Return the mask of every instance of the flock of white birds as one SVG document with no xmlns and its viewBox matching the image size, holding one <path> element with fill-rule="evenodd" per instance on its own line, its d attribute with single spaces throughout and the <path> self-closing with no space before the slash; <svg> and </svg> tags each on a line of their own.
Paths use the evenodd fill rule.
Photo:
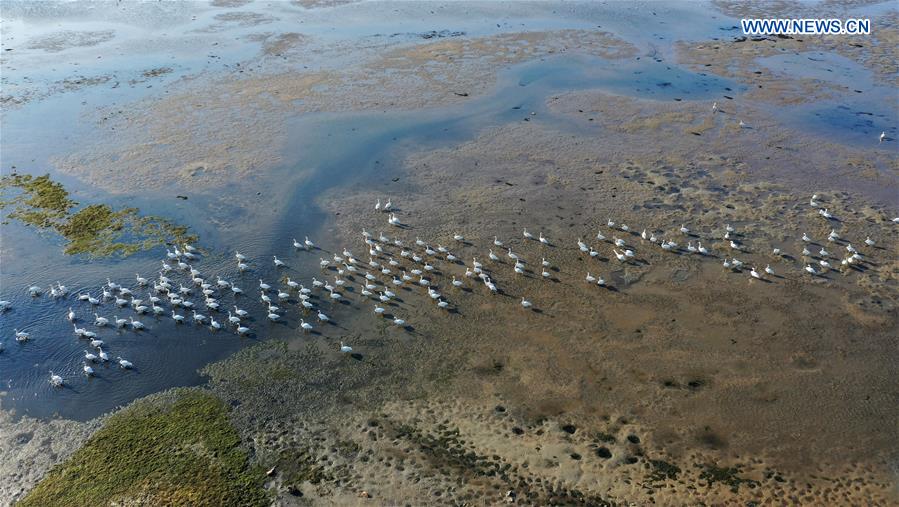
<svg viewBox="0 0 899 507">
<path fill-rule="evenodd" d="M 404 319 L 387 312 L 386 306 L 398 297 L 395 291 L 405 286 L 422 288 L 440 309 L 450 309 L 450 304 L 441 290 L 459 289 L 476 282 L 492 293 L 500 292 L 494 273 L 474 256 L 468 264 L 444 245 L 434 246 L 418 238 L 408 244 L 398 237 L 391 238 L 381 233 L 376 236 L 363 229 L 361 234 L 368 251 L 368 262 L 361 261 L 347 248 L 320 259 L 320 269 L 329 277 L 312 277 L 307 285 L 287 277 L 278 288 L 258 278 L 259 296 L 269 321 L 279 321 L 292 304 L 302 313 L 298 328 L 305 334 L 332 320 L 324 312 L 324 301 L 336 302 L 352 297 L 371 303 L 373 312 L 403 329 L 408 325 Z M 154 320 L 170 318 L 179 324 L 191 322 L 215 332 L 230 330 L 241 336 L 252 333 L 247 321 L 250 313 L 236 305 L 241 297 L 248 297 L 238 283 L 216 276 L 214 281 L 191 265 L 203 255 L 193 246 L 186 244 L 167 251 L 157 277 L 151 280 L 137 274 L 131 287 L 109 280 L 99 290 L 99 294 L 77 293 L 77 303 L 90 307 L 93 318 L 91 324 L 97 328 L 114 327 L 138 332 L 148 326 L 139 319 L 149 316 Z M 736 256 L 751 253 L 740 242 L 738 232 L 728 223 L 722 228 L 720 238 L 707 238 L 706 244 L 684 224 L 667 238 L 644 229 L 638 234 L 636 228 L 608 219 L 606 232 L 598 231 L 592 246 L 579 237 L 576 242 L 579 250 L 591 258 L 601 257 L 598 248 L 611 246 L 611 252 L 619 263 L 636 262 L 636 244 L 678 254 L 719 257 L 708 245 L 710 241 L 723 246 L 723 267 L 734 272 L 748 272 L 752 278 L 763 279 L 776 273 L 769 263 L 763 269 L 747 265 Z M 863 253 L 833 228 L 824 242 L 817 243 L 806 233 L 799 238 L 805 274 L 815 276 L 866 262 Z M 534 270 L 526 270 L 526 260 L 496 236 L 485 257 L 495 269 L 500 265 L 501 255 L 509 259 L 515 275 L 551 277 L 552 263 L 543 256 Z M 73 308 L 69 307 L 66 317 L 72 324 L 74 334 L 91 346 L 84 354 L 83 373 L 87 376 L 95 375 L 92 364 L 111 360 L 96 332 L 89 330 Z M 68 298 L 69 290 L 58 282 L 45 290 L 35 285 L 26 289 L 32 297 Z M 405 231 L 391 200 L 382 205 L 379 199 L 374 211 L 388 214 L 388 224 Z M 133 314 L 125 318 L 115 314 L 110 318 L 100 316 L 98 310 L 109 307 L 109 302 L 118 310 L 130 309 Z M 550 246 L 550 241 L 542 232 L 535 235 L 524 228 L 522 235 L 525 241 Z M 836 220 L 832 213 L 818 204 L 818 195 L 813 195 L 809 203 L 825 221 Z M 296 252 L 311 252 L 320 249 L 306 236 L 302 242 L 292 239 Z M 238 251 L 234 255 L 241 278 L 251 269 L 251 261 Z M 584 278 L 587 284 L 606 286 L 606 280 L 596 271 L 588 272 Z M 29 332 L 15 329 L 15 340 L 23 344 L 32 338 Z M 460 234 L 454 234 L 453 240 L 460 249 L 473 246 Z M 437 267 L 442 262 L 459 268 L 460 278 Z M 49 382 L 55 386 L 64 386 L 67 380 L 51 371 Z M 122 369 L 130 369 L 135 366 L 125 358 L 115 357 Z M 533 303 L 523 296 L 520 301 L 521 308 L 532 309 Z M 275 269 L 286 268 L 285 262 L 273 255 Z M 234 303 L 225 306 L 219 299 L 230 293 Z M 774 247 L 770 252 L 775 259 L 788 255 Z M 875 240 L 867 236 L 860 244 L 873 248 Z M 452 276 L 445 288 L 437 280 L 439 276 Z M 352 347 L 340 342 L 340 353 L 352 353 Z M 0 312 L 8 310 L 12 303 L 0 300 Z M 673 239 L 678 234 L 688 242 L 683 246 Z M 347 291 L 348 285 L 358 285 L 359 291 Z M 188 277 L 183 283 L 172 278 Z"/>
</svg>

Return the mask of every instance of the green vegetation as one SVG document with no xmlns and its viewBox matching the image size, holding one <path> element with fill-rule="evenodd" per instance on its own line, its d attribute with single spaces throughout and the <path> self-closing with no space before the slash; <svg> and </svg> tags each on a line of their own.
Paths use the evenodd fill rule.
<svg viewBox="0 0 899 507">
<path fill-rule="evenodd" d="M 240 445 L 241 439 L 229 420 L 226 405 L 210 393 L 194 389 L 175 390 L 173 402 L 168 394 L 139 402 L 110 417 L 104 426 L 64 463 L 53 468 L 43 480 L 19 505 L 24 506 L 67 506 L 126 504 L 213 506 L 230 505 L 254 506 L 268 505 L 269 499 L 263 486 L 266 478 L 263 468 L 249 464 L 248 454 Z"/>
<path fill-rule="evenodd" d="M 135 207 L 116 210 L 105 204 L 89 205 L 77 211 L 73 211 L 78 205 L 60 183 L 52 181 L 48 175 L 38 176 L 14 174 L 0 178 L 0 209 L 11 209 L 7 217 L 35 227 L 54 230 L 68 241 L 64 251 L 68 254 L 87 254 L 93 256 L 125 256 L 169 242 L 181 243 L 196 241 L 196 237 L 188 234 L 188 229 L 156 216 L 141 216 Z"/>
</svg>

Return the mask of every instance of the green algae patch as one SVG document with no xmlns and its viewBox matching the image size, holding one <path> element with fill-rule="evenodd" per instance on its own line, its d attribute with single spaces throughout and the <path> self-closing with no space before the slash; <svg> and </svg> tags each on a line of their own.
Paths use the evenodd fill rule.
<svg viewBox="0 0 899 507">
<path fill-rule="evenodd" d="M 27 225 L 54 230 L 68 241 L 64 249 L 65 254 L 84 254 L 97 257 L 116 256 L 126 256 L 161 244 L 195 242 L 197 237 L 190 235 L 187 228 L 160 217 L 141 215 L 136 207 L 116 210 L 105 204 L 92 204 L 75 211 L 78 206 L 61 184 L 50 179 L 49 175 L 35 177 L 31 175 L 11 174 L 0 179 L 0 209 L 10 210 L 5 218 L 17 220 Z"/>
<path fill-rule="evenodd" d="M 52 181 L 48 175 L 36 177 L 29 175 L 11 174 L 0 179 L 0 190 L 3 196 L 0 200 L 0 208 L 13 207 L 8 216 L 21 221 L 26 224 L 41 227 L 51 227 L 65 219 L 71 209 L 78 204 L 69 198 L 68 193 L 61 184 Z M 17 195 L 8 197 L 7 193 L 13 192 L 17 189 L 21 192 Z"/>
<path fill-rule="evenodd" d="M 270 499 L 264 487 L 266 476 L 262 468 L 252 464 L 237 432 L 230 422 L 225 404 L 211 393 L 193 389 L 181 389 L 165 395 L 139 401 L 109 418 L 103 427 L 65 462 L 53 468 L 18 506 L 74 506 L 126 504 L 212 506 L 231 505 L 256 506 L 268 505 Z"/>
</svg>

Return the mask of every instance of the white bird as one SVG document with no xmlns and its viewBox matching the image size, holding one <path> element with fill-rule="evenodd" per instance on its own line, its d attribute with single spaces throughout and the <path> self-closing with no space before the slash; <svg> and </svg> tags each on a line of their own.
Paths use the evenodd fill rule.
<svg viewBox="0 0 899 507">
<path fill-rule="evenodd" d="M 116 327 L 120 328 L 124 327 L 127 323 L 127 319 L 121 318 L 117 316 L 114 317 L 115 321 Z"/>
<path fill-rule="evenodd" d="M 237 316 L 233 315 L 229 310 L 228 315 L 228 320 L 230 324 L 235 325 L 239 324 L 241 322 L 241 318 Z"/>
<path fill-rule="evenodd" d="M 142 277 L 141 277 L 139 273 L 136 273 L 136 280 L 138 285 L 141 286 L 145 286 L 148 284 L 148 280 L 146 278 Z"/>
<path fill-rule="evenodd" d="M 99 327 L 102 327 L 107 325 L 108 321 L 108 319 L 101 317 L 97 314 L 95 312 L 95 319 L 94 324 Z"/>
<path fill-rule="evenodd" d="M 464 241 L 464 237 L 463 236 L 459 234 L 456 234 L 452 237 L 457 241 Z"/>
<path fill-rule="evenodd" d="M 277 256 L 273 256 L 273 262 L 276 267 L 282 267 L 286 264 L 284 262 L 279 259 L 278 258 Z"/>
<path fill-rule="evenodd" d="M 879 137 L 879 143 L 881 143 L 886 139 L 886 135 L 885 131 L 882 131 Z"/>
<path fill-rule="evenodd" d="M 775 272 L 774 272 L 773 268 L 770 267 L 770 265 L 766 265 L 765 270 L 766 274 L 770 275 L 774 275 Z"/>
<path fill-rule="evenodd" d="M 524 298 L 525 297 L 522 297 L 521 302 L 522 303 L 520 303 L 522 307 L 527 309 L 532 307 L 532 303 Z"/>
<path fill-rule="evenodd" d="M 490 249 L 489 252 L 489 258 L 493 261 L 498 261 L 499 259 L 499 257 L 494 253 L 492 249 Z"/>
<path fill-rule="evenodd" d="M 753 278 L 760 279 L 761 279 L 761 275 L 757 272 L 755 268 L 754 267 L 750 269 L 750 274 Z"/>
<path fill-rule="evenodd" d="M 60 387 L 64 385 L 64 379 L 60 376 L 50 371 L 50 383 L 55 387 Z"/>
<path fill-rule="evenodd" d="M 601 241 L 605 240 L 606 238 L 602 233 L 601 231 L 596 233 L 596 240 Z"/>
<path fill-rule="evenodd" d="M 131 325 L 133 329 L 135 329 L 139 330 L 145 328 L 144 324 L 139 321 L 135 320 L 132 316 L 130 320 Z"/>
<path fill-rule="evenodd" d="M 85 350 L 85 355 L 84 353 L 85 360 L 93 362 L 97 360 L 97 355 Z"/>
<path fill-rule="evenodd" d="M 260 279 L 259 282 L 259 288 L 264 291 L 267 291 L 271 289 L 271 286 L 268 284 L 264 283 L 262 279 Z"/>
<path fill-rule="evenodd" d="M 323 312 L 319 311 L 317 317 L 319 321 L 323 322 L 327 322 L 329 321 L 329 317 L 325 314 Z"/>
<path fill-rule="evenodd" d="M 804 270 L 812 275 L 816 275 L 817 273 L 817 271 L 811 265 L 807 264 L 804 269 L 806 269 Z"/>
<path fill-rule="evenodd" d="M 543 236 L 542 231 L 539 236 L 539 241 L 543 244 L 548 244 L 548 242 L 549 242 L 547 238 Z"/>
<path fill-rule="evenodd" d="M 463 284 L 463 282 L 459 280 L 458 281 L 454 275 L 452 278 L 452 282 L 451 282 L 454 287 L 461 287 Z"/>
<path fill-rule="evenodd" d="M 719 109 L 718 106 L 717 102 L 714 102 L 712 107 L 712 111 L 713 113 L 717 113 Z"/>
<path fill-rule="evenodd" d="M 310 250 L 314 248 L 315 245 L 314 244 L 308 237 L 309 236 L 305 236 L 304 243 L 305 247 Z"/>
<path fill-rule="evenodd" d="M 295 237 L 292 241 L 294 248 L 298 249 L 303 248 L 303 244 L 299 242 Z"/>
<path fill-rule="evenodd" d="M 802 241 L 806 242 L 810 242 L 813 240 L 805 233 L 803 233 L 802 237 Z"/>
<path fill-rule="evenodd" d="M 210 317 L 210 326 L 211 328 L 216 330 L 221 329 L 221 324 L 217 321 L 214 318 Z"/>
<path fill-rule="evenodd" d="M 126 369 L 130 369 L 133 367 L 133 363 L 127 360 L 120 357 L 117 357 L 118 362 L 121 368 Z"/>
<path fill-rule="evenodd" d="M 627 258 L 625 254 L 617 251 L 617 249 L 613 251 L 617 259 L 621 262 L 626 262 Z"/>
<path fill-rule="evenodd" d="M 591 283 L 595 282 L 596 280 L 597 279 L 593 276 L 588 272 L 587 271 L 586 279 L 585 277 L 586 282 Z"/>
<path fill-rule="evenodd" d="M 236 332 L 240 335 L 244 335 L 248 334 L 250 330 L 248 327 L 244 326 L 239 326 L 236 328 Z"/>
<path fill-rule="evenodd" d="M 340 347 L 339 349 L 340 353 L 347 354 L 352 353 L 353 350 L 351 346 L 345 345 L 343 341 L 340 342 Z"/>
<path fill-rule="evenodd" d="M 301 320 L 300 327 L 301 327 L 304 333 L 312 330 L 313 326 L 302 319 Z"/>
<path fill-rule="evenodd" d="M 205 322 L 206 318 L 207 317 L 201 314 L 200 314 L 195 311 L 193 311 L 193 319 L 195 323 L 201 324 Z"/>
<path fill-rule="evenodd" d="M 28 291 L 32 297 L 36 297 L 40 295 L 42 293 L 42 289 L 36 286 L 32 286 L 28 288 Z"/>
<path fill-rule="evenodd" d="M 869 246 L 874 246 L 876 242 L 869 237 L 867 237 L 864 242 L 865 242 L 865 244 Z"/>
<path fill-rule="evenodd" d="M 281 317 L 276 313 L 270 312 L 267 316 L 269 320 L 274 321 L 278 320 Z"/>
<path fill-rule="evenodd" d="M 529 232 L 528 232 L 526 228 L 523 231 L 523 235 L 525 239 L 534 239 L 533 235 Z"/>
<path fill-rule="evenodd" d="M 84 363 L 83 366 L 83 371 L 86 376 L 92 376 L 94 373 L 94 369 L 86 363 Z"/>
<path fill-rule="evenodd" d="M 105 362 L 109 360 L 109 358 L 108 353 L 102 350 L 102 347 L 98 347 L 98 355 L 101 361 Z"/>
<path fill-rule="evenodd" d="M 687 229 L 683 223 L 680 228 L 680 232 L 684 234 L 689 234 L 689 232 L 690 232 L 688 228 Z"/>
<path fill-rule="evenodd" d="M 607 221 L 607 226 L 611 228 L 614 227 L 615 223 L 615 222 L 611 220 L 611 218 L 610 217 Z"/>
<path fill-rule="evenodd" d="M 404 326 L 406 321 L 400 318 L 394 318 L 393 323 L 398 326 Z"/>
<path fill-rule="evenodd" d="M 103 346 L 104 342 L 101 340 L 97 339 L 93 339 L 89 342 L 91 346 L 98 349 Z"/>
<path fill-rule="evenodd" d="M 30 337 L 30 333 L 23 331 L 19 331 L 16 329 L 14 329 L 15 337 L 17 338 L 15 338 L 17 342 L 23 342 L 27 341 Z"/>
</svg>

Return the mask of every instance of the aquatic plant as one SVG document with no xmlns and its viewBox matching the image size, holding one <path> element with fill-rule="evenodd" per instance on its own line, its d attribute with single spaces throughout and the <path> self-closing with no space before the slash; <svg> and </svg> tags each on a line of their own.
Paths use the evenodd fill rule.
<svg viewBox="0 0 899 507">
<path fill-rule="evenodd" d="M 212 394 L 198 389 L 180 389 L 165 395 L 142 400 L 111 416 L 102 428 L 65 462 L 53 468 L 19 505 L 24 506 L 64 505 L 69 506 L 141 503 L 155 505 L 247 505 L 268 505 L 269 499 L 264 488 L 266 477 L 262 467 L 250 463 L 247 451 L 241 445 L 241 438 L 230 422 L 225 404 Z"/>
<path fill-rule="evenodd" d="M 70 198 L 69 194 L 61 184 L 52 180 L 49 175 L 37 176 L 13 173 L 0 179 L 0 210 L 10 209 L 5 218 L 17 220 L 23 224 L 53 230 L 68 241 L 64 249 L 65 254 L 86 254 L 92 256 L 125 256 L 166 243 L 196 242 L 196 236 L 188 234 L 188 229 L 161 217 L 141 215 L 136 207 L 116 210 L 105 204 L 92 204 L 75 211 L 79 204 Z"/>
</svg>

